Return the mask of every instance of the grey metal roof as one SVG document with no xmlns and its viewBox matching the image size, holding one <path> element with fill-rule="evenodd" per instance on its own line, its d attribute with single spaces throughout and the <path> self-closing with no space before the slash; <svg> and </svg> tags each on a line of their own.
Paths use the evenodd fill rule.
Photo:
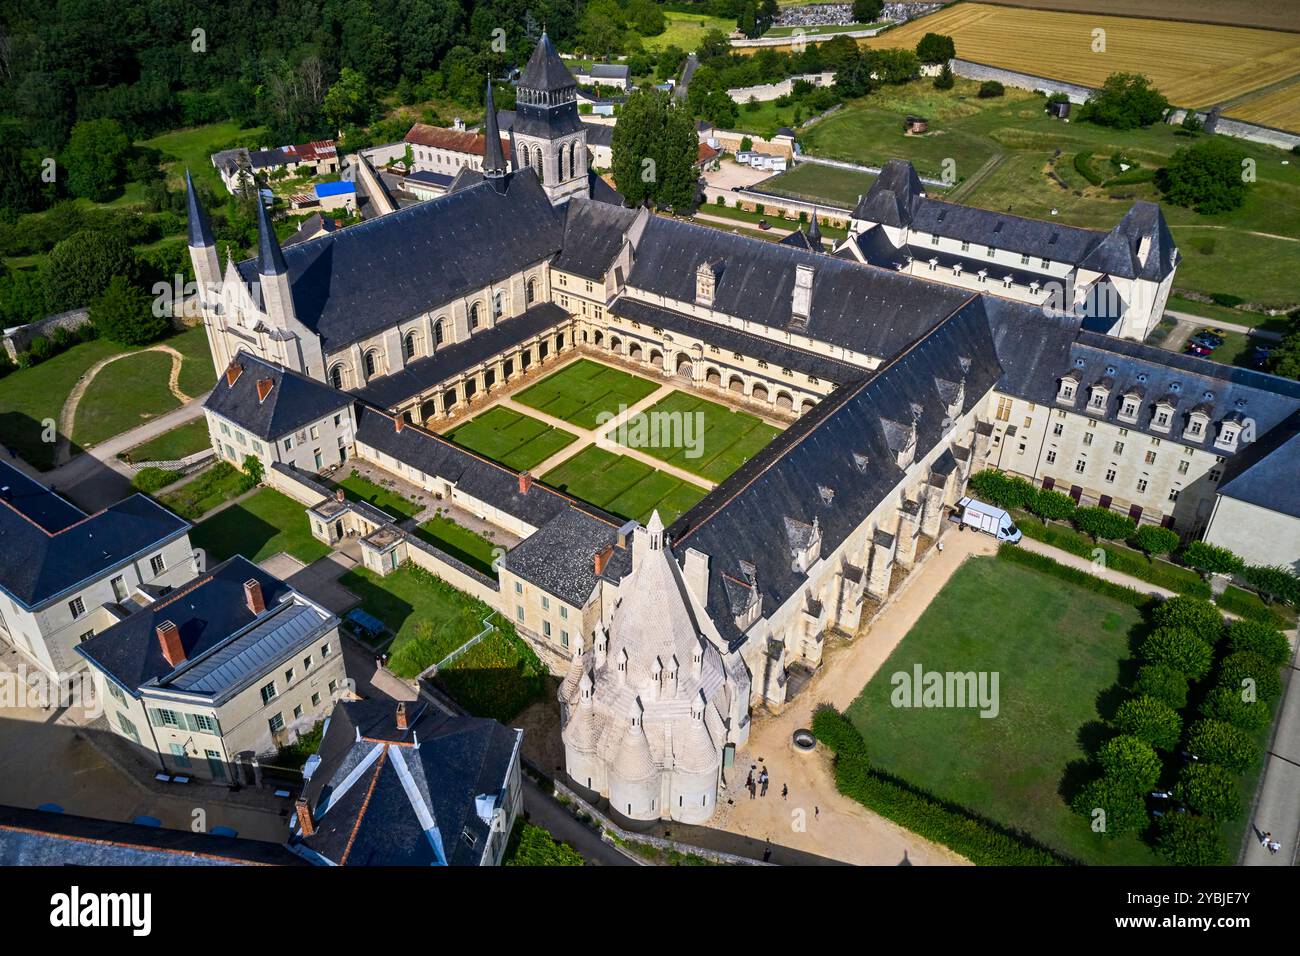
<svg viewBox="0 0 1300 956">
<path fill-rule="evenodd" d="M 188 531 L 191 525 L 143 494 L 135 494 L 99 512 L 89 516 L 40 483 L 5 462 L 0 462 L 0 551 L 0 588 L 25 608 L 34 608 L 145 553 L 154 551 Z"/>
<path fill-rule="evenodd" d="M 226 374 L 222 374 L 204 402 L 204 407 L 260 438 L 273 442 L 348 406 L 351 402 L 350 396 L 323 383 L 247 352 L 239 352 L 234 361 L 244 367 L 234 384 L 229 384 Z M 271 382 L 271 389 L 264 399 L 258 399 L 258 382 Z"/>
<path fill-rule="evenodd" d="M 510 175 L 505 193 L 499 193 L 481 179 L 457 189 L 460 178 L 447 195 L 419 203 L 283 250 L 298 320 L 321 336 L 323 347 L 328 353 L 514 274 L 553 255 L 562 246 L 563 218 L 551 205 L 531 169 Z M 242 279 L 254 286 L 259 282 L 255 259 L 238 264 Z"/>
<path fill-rule="evenodd" d="M 549 92 L 559 91 L 575 85 L 574 78 L 560 57 L 547 33 L 543 31 L 541 38 L 530 57 L 519 79 L 519 87 L 527 89 Z"/>
<path fill-rule="evenodd" d="M 482 169 L 486 178 L 499 178 L 504 176 L 508 169 L 501 143 L 501 139 L 497 121 L 497 112 L 495 106 L 490 76 L 486 82 L 485 108 L 486 112 L 485 127 L 485 149 Z"/>
<path fill-rule="evenodd" d="M 257 203 L 258 213 L 257 217 L 259 237 L 258 242 L 257 270 L 259 275 L 268 276 L 283 275 L 287 270 L 284 257 L 264 203 L 259 196 Z"/>
</svg>

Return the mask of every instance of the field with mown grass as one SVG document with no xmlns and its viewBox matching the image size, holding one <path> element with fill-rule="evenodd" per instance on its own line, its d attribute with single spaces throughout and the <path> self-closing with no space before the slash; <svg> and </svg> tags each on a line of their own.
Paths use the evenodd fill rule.
<svg viewBox="0 0 1300 956">
<path fill-rule="evenodd" d="M 189 537 L 194 547 L 206 550 L 209 566 L 240 553 L 253 562 L 259 562 L 282 551 L 307 564 L 327 555 L 331 549 L 313 537 L 304 506 L 271 488 L 263 487 L 247 498 L 223 509 L 195 526 Z"/>
<path fill-rule="evenodd" d="M 527 470 L 542 462 L 577 440 L 577 436 L 504 406 L 496 406 L 451 430 L 445 436 L 462 446 L 517 470 Z"/>
<path fill-rule="evenodd" d="M 705 496 L 707 489 L 653 468 L 632 457 L 617 455 L 592 444 L 543 476 L 546 483 L 626 519 L 634 519 L 644 524 L 657 509 L 665 527 Z"/>
<path fill-rule="evenodd" d="M 155 438 L 129 449 L 123 456 L 127 461 L 135 462 L 156 461 L 175 461 L 210 447 L 210 437 L 206 417 L 200 417 L 163 433 Z"/>
<path fill-rule="evenodd" d="M 659 386 L 648 379 L 584 358 L 572 363 L 513 396 L 515 401 L 586 429 L 596 428 L 602 414 L 617 415 L 623 407 L 630 407 L 656 391 Z"/>
</svg>

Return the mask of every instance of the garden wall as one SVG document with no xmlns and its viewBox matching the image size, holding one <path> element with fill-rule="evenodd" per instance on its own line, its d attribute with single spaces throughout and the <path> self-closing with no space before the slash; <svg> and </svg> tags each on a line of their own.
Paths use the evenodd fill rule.
<svg viewBox="0 0 1300 956">
<path fill-rule="evenodd" d="M 264 474 L 264 484 L 309 507 L 317 504 L 323 499 L 332 497 L 332 491 L 322 483 L 318 482 L 289 465 L 277 462 Z"/>
<path fill-rule="evenodd" d="M 499 585 L 498 581 L 474 569 L 452 556 L 421 540 L 406 534 L 407 556 L 411 562 L 443 580 L 453 587 L 482 601 L 492 608 L 499 611 Z"/>
<path fill-rule="evenodd" d="M 11 361 L 16 361 L 18 353 L 26 351 L 32 340 L 38 337 L 50 338 L 56 329 L 61 328 L 73 331 L 89 323 L 88 308 L 79 308 L 56 314 L 15 328 L 3 337 L 3 346 Z"/>
<path fill-rule="evenodd" d="M 1091 95 L 1093 89 L 1089 87 L 1034 75 L 995 67 L 989 65 L 953 57 L 949 62 L 954 74 L 961 77 L 978 81 L 995 80 L 1012 87 L 1034 91 L 1043 91 L 1047 93 L 1066 93 L 1072 103 L 1081 104 Z"/>
</svg>

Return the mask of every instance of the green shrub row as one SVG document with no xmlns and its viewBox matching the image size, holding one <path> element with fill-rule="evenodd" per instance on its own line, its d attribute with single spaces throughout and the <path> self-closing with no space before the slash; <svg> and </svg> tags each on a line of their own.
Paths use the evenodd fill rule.
<svg viewBox="0 0 1300 956">
<path fill-rule="evenodd" d="M 1048 556 L 1025 550 L 1004 542 L 998 549 L 997 556 L 1001 559 L 1047 573 L 1077 586 L 1141 609 L 1150 604 L 1152 598 L 1135 589 L 1099 578 L 1085 571 L 1063 565 Z"/>
<path fill-rule="evenodd" d="M 185 472 L 178 470 L 168 470 L 152 467 L 139 470 L 133 477 L 132 485 L 136 490 L 148 493 L 154 492 L 173 483 L 183 476 Z"/>
<path fill-rule="evenodd" d="M 1103 181 L 1101 176 L 1091 167 L 1091 152 L 1084 151 L 1075 154 L 1073 164 L 1076 171 L 1088 181 L 1091 185 L 1100 187 Z"/>
<path fill-rule="evenodd" d="M 1048 850 L 1001 830 L 967 811 L 945 803 L 899 779 L 872 769 L 866 755 L 866 747 L 859 731 L 846 717 L 828 706 L 823 706 L 813 715 L 812 730 L 817 739 L 836 752 L 835 775 L 837 790 L 880 815 L 921 836 L 946 846 L 980 866 L 1049 866 L 1067 863 Z"/>
</svg>

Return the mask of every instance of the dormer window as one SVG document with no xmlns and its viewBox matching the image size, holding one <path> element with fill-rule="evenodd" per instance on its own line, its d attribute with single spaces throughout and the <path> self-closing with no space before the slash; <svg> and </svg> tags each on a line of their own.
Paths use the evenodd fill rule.
<svg viewBox="0 0 1300 956">
<path fill-rule="evenodd" d="M 1073 404 L 1075 400 L 1077 383 L 1072 377 L 1065 377 L 1060 381 L 1057 399 L 1058 402 L 1065 402 Z"/>
<path fill-rule="evenodd" d="M 1174 410 L 1172 405 L 1161 403 L 1156 406 L 1156 411 L 1151 423 L 1152 428 L 1163 431 L 1167 431 L 1170 427 Z"/>
<path fill-rule="evenodd" d="M 1091 390 L 1088 406 L 1088 410 L 1093 413 L 1104 412 L 1105 410 L 1108 397 L 1108 391 L 1106 388 L 1094 386 Z"/>
<path fill-rule="evenodd" d="M 1135 421 L 1138 413 L 1139 405 L 1139 400 L 1133 396 L 1125 396 L 1122 402 L 1119 414 L 1120 419 L 1131 422 Z"/>
<path fill-rule="evenodd" d="M 1209 422 L 1208 416 L 1201 413 L 1194 413 L 1190 415 L 1187 426 L 1184 432 L 1184 437 L 1192 440 L 1199 441 L 1203 440 L 1206 434 L 1206 427 Z"/>
<path fill-rule="evenodd" d="M 1235 450 L 1239 436 L 1239 427 L 1234 423 L 1223 423 L 1221 427 L 1215 443 L 1217 447 L 1227 450 Z"/>
</svg>

